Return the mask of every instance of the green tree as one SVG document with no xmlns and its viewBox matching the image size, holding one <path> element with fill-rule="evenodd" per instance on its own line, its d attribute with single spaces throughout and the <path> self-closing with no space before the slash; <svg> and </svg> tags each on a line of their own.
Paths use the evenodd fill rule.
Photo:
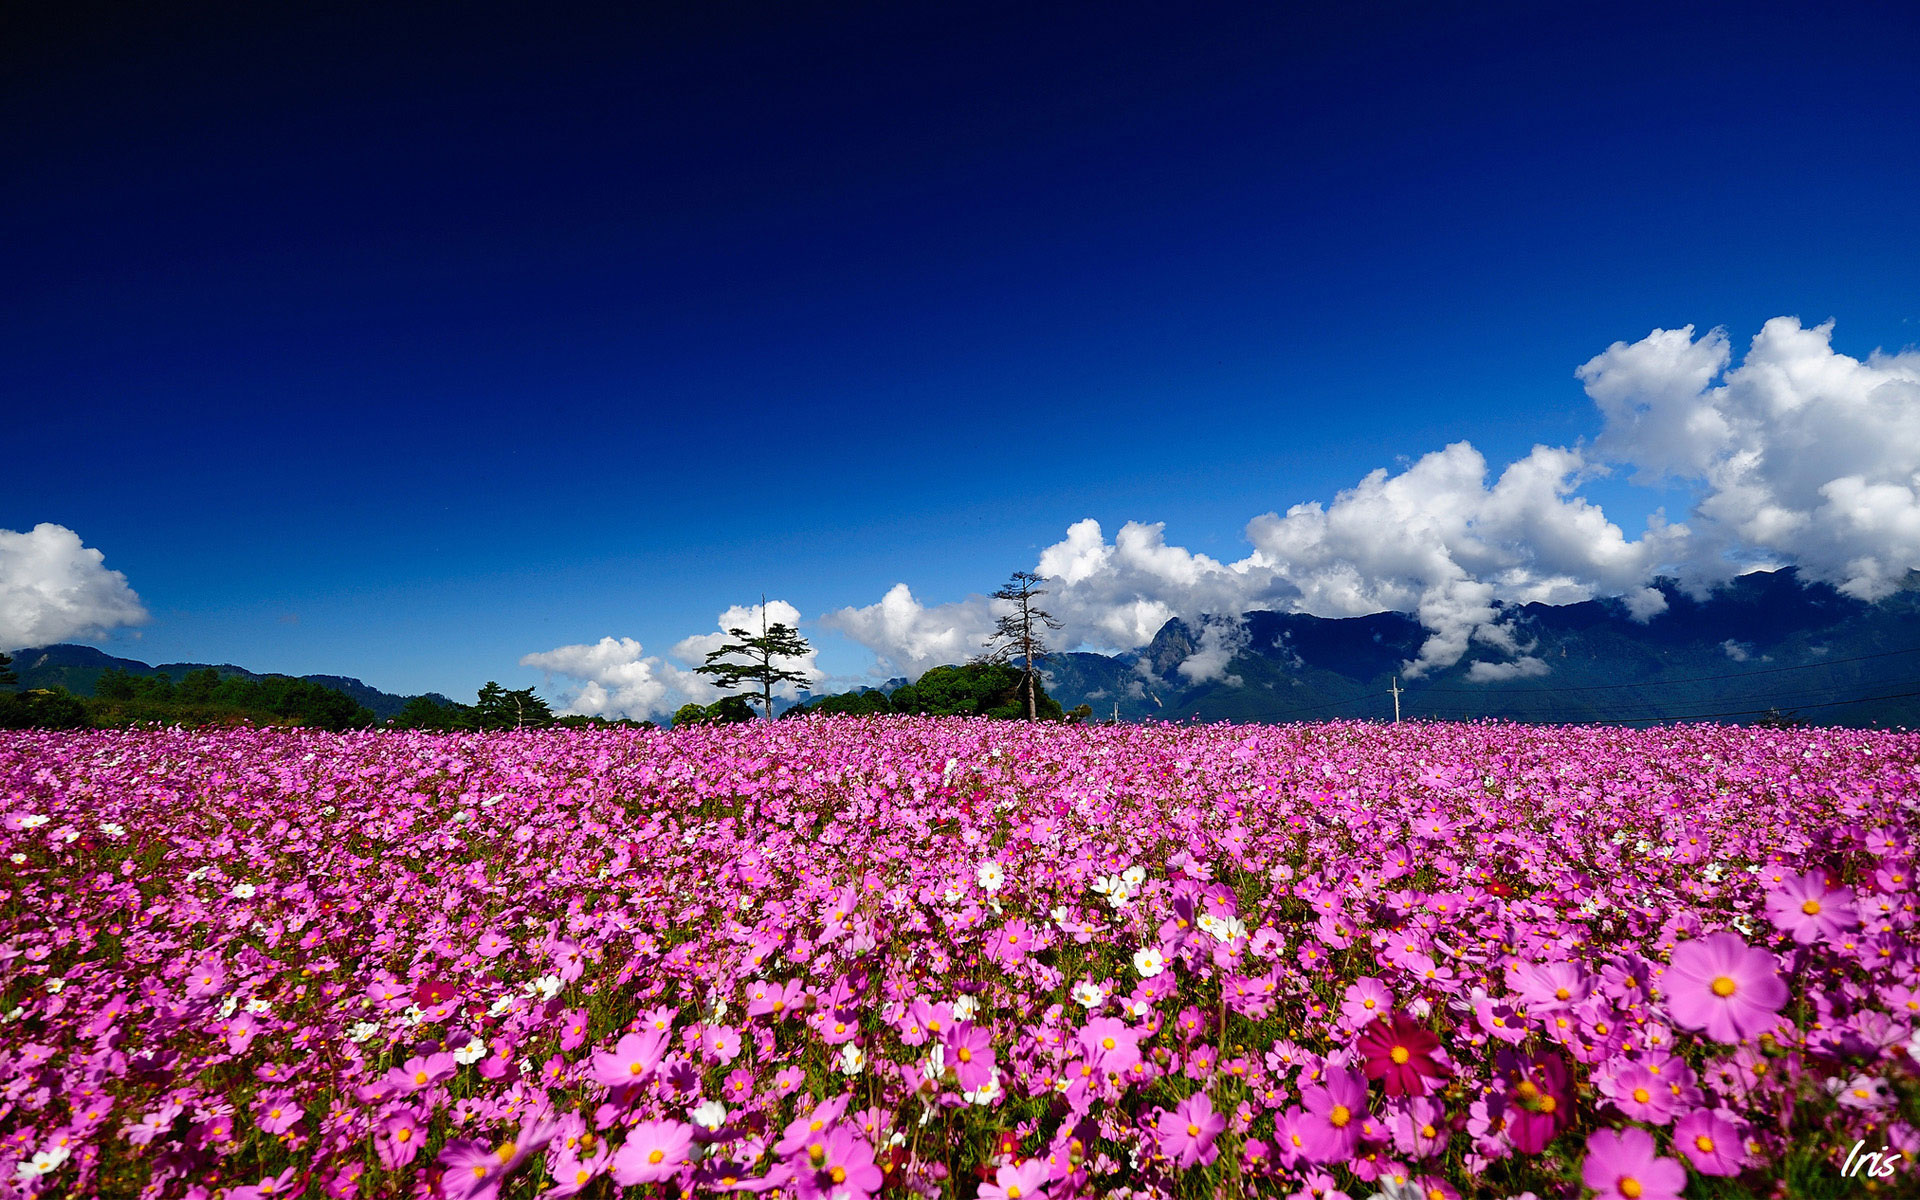
<svg viewBox="0 0 1920 1200">
<path fill-rule="evenodd" d="M 18 687 L 18 677 L 12 668 L 13 660 L 10 655 L 0 652 L 0 688 L 12 690 Z"/>
<path fill-rule="evenodd" d="M 772 720 L 773 687 L 783 683 L 808 683 L 809 675 L 782 664 L 783 660 L 800 659 L 811 651 L 810 645 L 794 628 L 783 623 L 768 624 L 764 596 L 761 609 L 762 632 L 757 636 L 738 626 L 727 630 L 729 635 L 737 640 L 708 653 L 705 664 L 694 669 L 698 673 L 714 676 L 718 686 L 724 689 L 734 689 L 757 684 L 765 717 Z M 727 658 L 740 658 L 744 662 L 726 662 Z"/>
<path fill-rule="evenodd" d="M 132 701 L 136 695 L 136 685 L 134 677 L 126 671 L 116 668 L 106 668 L 96 682 L 93 695 L 97 700 L 113 702 L 123 702 Z"/>
<path fill-rule="evenodd" d="M 474 711 L 476 726 L 484 730 L 495 730 L 545 727 L 553 723 L 553 714 L 545 701 L 536 695 L 532 687 L 516 690 L 503 689 L 497 682 L 490 681 L 479 691 Z"/>
<path fill-rule="evenodd" d="M 894 704 L 899 711 L 938 716 L 986 716 L 998 719 L 1026 719 L 1029 697 L 1023 672 L 1006 664 L 975 662 L 960 666 L 941 666 L 930 669 L 913 685 L 910 696 L 903 701 L 904 687 L 894 693 Z M 1031 696 L 1031 710 L 1038 718 L 1058 720 L 1063 716 L 1060 706 L 1036 681 Z"/>
<path fill-rule="evenodd" d="M 1049 651 L 1045 641 L 1045 631 L 1062 629 L 1063 625 L 1034 601 L 1046 591 L 1037 585 L 1045 581 L 1043 577 L 1027 571 L 1016 571 L 1005 586 L 994 593 L 994 598 L 1012 604 L 1011 611 L 1000 617 L 979 661 L 1004 664 L 1017 657 L 1021 664 L 1028 720 L 1037 720 L 1039 716 L 1037 696 L 1041 689 L 1037 679 L 1038 663 Z"/>
</svg>

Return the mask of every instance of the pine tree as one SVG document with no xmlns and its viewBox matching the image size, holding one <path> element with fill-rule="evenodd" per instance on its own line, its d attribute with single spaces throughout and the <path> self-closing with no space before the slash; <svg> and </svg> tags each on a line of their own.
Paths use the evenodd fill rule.
<svg viewBox="0 0 1920 1200">
<path fill-rule="evenodd" d="M 761 608 L 761 633 L 757 636 L 740 627 L 727 629 L 728 634 L 736 640 L 708 653 L 705 664 L 694 669 L 697 673 L 713 675 L 719 687 L 730 690 L 746 685 L 758 685 L 759 697 L 766 718 L 772 720 L 773 687 L 783 683 L 810 683 L 808 673 L 781 665 L 781 661 L 799 659 L 811 652 L 811 646 L 793 627 L 782 623 L 768 624 L 764 596 Z M 739 658 L 745 662 L 727 662 L 727 658 Z"/>
<path fill-rule="evenodd" d="M 1045 578 L 1031 572 L 1016 571 L 1005 586 L 994 593 L 994 598 L 1012 603 L 1012 610 L 998 619 L 996 630 L 989 638 L 979 661 L 1004 664 L 1016 657 L 1022 660 L 1024 676 L 1022 688 L 1026 701 L 1028 720 L 1037 720 L 1036 681 L 1039 660 L 1049 652 L 1045 639 L 1045 631 L 1062 629 L 1063 625 L 1034 601 L 1046 592 L 1038 586 Z"/>
</svg>

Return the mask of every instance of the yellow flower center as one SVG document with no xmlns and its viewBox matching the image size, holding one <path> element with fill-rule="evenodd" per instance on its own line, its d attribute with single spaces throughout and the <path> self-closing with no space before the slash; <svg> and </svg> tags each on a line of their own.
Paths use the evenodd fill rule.
<svg viewBox="0 0 1920 1200">
<path fill-rule="evenodd" d="M 1410 1053 L 1405 1047 L 1397 1045 L 1391 1048 L 1389 1057 L 1397 1065 L 1402 1065 L 1408 1062 L 1410 1058 Z"/>
<path fill-rule="evenodd" d="M 1190 1123 L 1187 1128 L 1187 1133 L 1189 1137 L 1197 1137 L 1200 1133 L 1199 1125 Z"/>
<path fill-rule="evenodd" d="M 1644 1087 L 1634 1088 L 1633 1097 L 1637 1102 L 1644 1104 L 1650 1101 L 1650 1092 Z"/>
<path fill-rule="evenodd" d="M 1695 1136 L 1694 1143 L 1697 1149 L 1703 1152 L 1712 1152 L 1715 1148 L 1715 1144 L 1710 1136 L 1703 1134 Z"/>
<path fill-rule="evenodd" d="M 963 1047 L 958 1050 L 957 1055 L 958 1059 L 963 1063 L 968 1063 L 973 1059 L 969 1048 Z"/>
<path fill-rule="evenodd" d="M 1630 1200 L 1635 1200 L 1643 1194 L 1643 1188 L 1639 1181 L 1631 1177 L 1622 1177 L 1617 1184 L 1617 1188 L 1621 1195 Z"/>
<path fill-rule="evenodd" d="M 1805 914 L 1810 916 L 1819 914 L 1822 909 L 1820 902 L 1814 899 L 1807 899 L 1801 906 L 1801 911 Z"/>
<path fill-rule="evenodd" d="M 1711 985 L 1711 989 L 1715 995 L 1723 998 L 1733 995 L 1737 989 L 1736 982 L 1730 977 L 1722 975 L 1715 978 Z"/>
<path fill-rule="evenodd" d="M 657 1148 L 648 1153 L 647 1162 L 652 1165 L 656 1165 L 664 1160 L 664 1151 Z"/>
<path fill-rule="evenodd" d="M 1351 1121 L 1351 1112 L 1345 1105 L 1335 1105 L 1329 1116 L 1330 1123 L 1337 1128 L 1343 1128 Z"/>
</svg>

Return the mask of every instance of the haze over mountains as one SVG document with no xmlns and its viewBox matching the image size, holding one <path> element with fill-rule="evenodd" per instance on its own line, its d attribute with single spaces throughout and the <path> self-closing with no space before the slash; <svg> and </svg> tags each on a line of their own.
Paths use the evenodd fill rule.
<svg viewBox="0 0 1920 1200">
<path fill-rule="evenodd" d="M 1748 574 L 1698 600 L 1666 579 L 1656 583 L 1668 602 L 1664 611 L 1642 622 L 1617 598 L 1559 606 L 1531 604 L 1504 607 L 1500 624 L 1514 633 L 1514 645 L 1475 645 L 1457 664 L 1400 683 L 1402 715 L 1409 718 L 1641 723 L 1678 719 L 1751 721 L 1774 712 L 1821 724 L 1920 727 L 1920 572 L 1909 573 L 1893 594 L 1873 604 L 1846 596 L 1826 584 L 1805 584 L 1792 569 Z M 1073 652 L 1051 655 L 1045 666 L 1048 689 L 1067 709 L 1085 703 L 1099 719 L 1278 721 L 1393 717 L 1393 683 L 1429 634 L 1416 618 L 1399 612 L 1335 619 L 1288 613 L 1250 612 L 1237 618 L 1169 619 L 1146 648 L 1116 655 Z M 15 668 L 23 687 L 60 687 L 88 696 L 106 668 L 175 678 L 210 666 L 223 676 L 263 677 L 233 664 L 170 663 L 153 666 L 78 644 L 19 650 Z M 303 679 L 341 690 L 385 720 L 410 700 L 343 676 L 307 675 Z"/>
</svg>

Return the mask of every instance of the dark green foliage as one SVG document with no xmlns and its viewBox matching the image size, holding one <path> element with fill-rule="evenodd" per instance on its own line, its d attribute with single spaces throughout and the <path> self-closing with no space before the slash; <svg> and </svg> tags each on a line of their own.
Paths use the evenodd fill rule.
<svg viewBox="0 0 1920 1200">
<path fill-rule="evenodd" d="M 675 712 L 672 721 L 673 727 L 701 724 L 727 724 L 748 722 L 754 719 L 754 713 L 745 698 L 737 695 L 724 697 L 711 706 L 703 706 L 693 703 L 686 704 Z"/>
<path fill-rule="evenodd" d="M 333 730 L 367 727 L 375 721 L 373 713 L 342 692 L 309 681 L 282 676 L 222 676 L 213 668 L 200 668 L 185 675 L 177 685 L 167 674 L 140 676 L 118 668 L 107 668 L 98 675 L 93 697 L 83 703 L 93 725 L 108 727 L 158 723 L 201 726 L 247 722 L 258 724 L 289 724 Z"/>
<path fill-rule="evenodd" d="M 0 692 L 0 728 L 35 728 L 58 729 L 89 728 L 92 724 L 85 703 L 62 689 L 33 689 L 25 692 L 11 691 Z"/>
<path fill-rule="evenodd" d="M 874 688 L 860 691 L 822 697 L 806 705 L 797 705 L 781 715 L 782 719 L 802 717 L 809 715 L 851 715 L 856 716 L 892 714 L 895 710 L 887 694 Z"/>
<path fill-rule="evenodd" d="M 12 668 L 13 659 L 5 653 L 0 653 L 0 689 L 13 689 L 17 687 L 19 680 Z"/>
<path fill-rule="evenodd" d="M 475 729 L 488 730 L 543 728 L 553 723 L 553 714 L 545 701 L 536 695 L 531 687 L 518 690 L 508 690 L 490 680 L 479 692 L 472 714 Z"/>
<path fill-rule="evenodd" d="M 1024 671 L 1004 664 L 977 662 L 959 666 L 935 666 L 917 680 L 905 711 L 929 715 L 987 716 L 999 719 L 1026 719 L 1028 710 Z M 1061 720 L 1064 715 L 1058 702 L 1049 697 L 1036 678 L 1034 682 L 1033 708 L 1038 719 Z M 898 706 L 904 688 L 897 690 L 894 699 Z"/>
<path fill-rule="evenodd" d="M 391 727 L 402 730 L 447 731 L 474 729 L 474 709 L 470 706 L 453 703 L 442 703 L 427 696 L 412 697 L 389 723 Z"/>
</svg>

